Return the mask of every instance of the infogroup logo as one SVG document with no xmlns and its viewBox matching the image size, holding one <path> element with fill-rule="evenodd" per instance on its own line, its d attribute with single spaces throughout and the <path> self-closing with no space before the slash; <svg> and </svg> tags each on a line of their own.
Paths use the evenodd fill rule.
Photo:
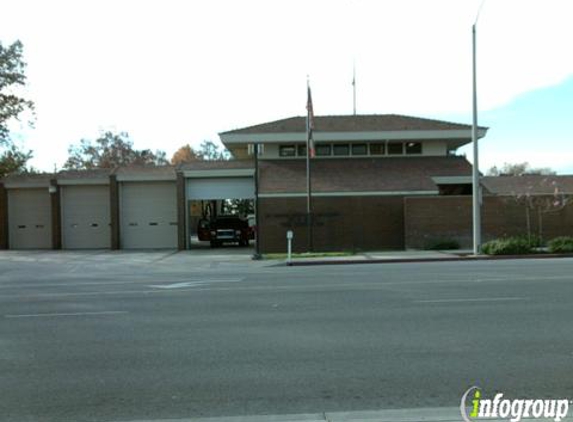
<svg viewBox="0 0 573 422">
<path fill-rule="evenodd" d="M 551 419 L 556 422 L 560 422 L 567 415 L 571 401 L 567 399 L 505 399 L 503 393 L 498 393 L 491 399 L 484 398 L 480 388 L 476 386 L 472 386 L 462 396 L 460 407 L 461 416 L 465 422 L 471 422 L 477 419 L 494 418 L 508 419 L 512 422 L 519 422 L 522 418 Z"/>
</svg>

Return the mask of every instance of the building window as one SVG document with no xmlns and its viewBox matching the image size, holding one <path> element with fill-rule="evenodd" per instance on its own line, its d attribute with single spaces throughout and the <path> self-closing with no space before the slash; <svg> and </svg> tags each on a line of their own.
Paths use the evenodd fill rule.
<svg viewBox="0 0 573 422">
<path fill-rule="evenodd" d="M 348 156 L 350 153 L 350 148 L 348 144 L 334 144 L 333 147 L 333 152 L 335 156 Z"/>
<path fill-rule="evenodd" d="M 421 142 L 407 142 L 406 145 L 406 154 L 421 154 L 422 152 L 422 146 Z"/>
<path fill-rule="evenodd" d="M 315 145 L 315 150 L 316 156 L 330 156 L 331 154 L 331 145 L 329 144 L 319 144 Z"/>
<path fill-rule="evenodd" d="M 402 142 L 389 142 L 388 145 L 388 154 L 391 155 L 399 155 L 403 154 L 403 146 Z"/>
<path fill-rule="evenodd" d="M 352 155 L 367 155 L 367 144 L 352 144 Z"/>
<path fill-rule="evenodd" d="M 371 143 L 370 146 L 370 154 L 373 155 L 384 155 L 385 153 L 385 144 L 382 142 L 378 142 L 376 143 Z"/>
<path fill-rule="evenodd" d="M 296 152 L 295 146 L 293 145 L 280 145 L 279 148 L 279 156 L 282 157 L 291 157 L 295 156 Z"/>
<path fill-rule="evenodd" d="M 307 150 L 307 146 L 306 144 L 302 144 L 297 146 L 297 155 L 302 157 L 306 157 Z"/>
</svg>

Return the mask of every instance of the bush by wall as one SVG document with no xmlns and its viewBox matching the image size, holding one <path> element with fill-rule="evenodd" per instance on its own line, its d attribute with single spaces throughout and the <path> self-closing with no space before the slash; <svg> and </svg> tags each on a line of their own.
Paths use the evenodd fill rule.
<svg viewBox="0 0 573 422">
<path fill-rule="evenodd" d="M 539 246 L 540 242 L 538 239 L 530 239 L 526 236 L 515 236 L 517 237 L 512 237 L 497 239 L 493 240 L 482 245 L 482 252 L 489 255 L 510 255 L 527 254 L 532 252 L 534 248 Z"/>
<path fill-rule="evenodd" d="M 573 237 L 561 236 L 563 237 L 558 237 L 553 239 L 548 242 L 547 246 L 550 253 L 573 253 Z"/>
</svg>

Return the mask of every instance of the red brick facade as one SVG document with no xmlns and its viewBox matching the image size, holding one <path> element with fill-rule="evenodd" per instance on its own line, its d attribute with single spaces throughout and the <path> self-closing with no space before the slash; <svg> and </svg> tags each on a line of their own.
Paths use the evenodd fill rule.
<svg viewBox="0 0 573 422">
<path fill-rule="evenodd" d="M 430 241 L 440 239 L 456 239 L 462 248 L 472 248 L 472 196 L 434 196 L 432 197 L 408 197 L 404 199 L 404 235 L 406 248 L 422 248 Z M 525 204 L 510 196 L 499 197 L 485 196 L 483 200 L 482 211 L 482 240 L 485 242 L 492 239 L 504 236 L 523 235 L 527 234 L 527 212 Z M 545 207 L 530 209 L 530 229 L 532 234 L 538 235 L 541 227 L 541 235 L 544 240 L 549 240 L 555 237 L 564 235 L 573 236 L 573 205 L 562 208 L 556 207 L 549 210 Z M 551 203 L 552 197 L 548 196 L 543 198 L 541 202 Z"/>
<path fill-rule="evenodd" d="M 403 197 L 313 197 L 313 208 L 315 217 L 314 240 L 314 250 L 319 251 L 400 249 L 404 248 L 404 222 Z M 307 251 L 306 197 L 295 198 L 260 198 L 261 252 L 286 252 L 286 233 L 289 229 L 294 231 L 293 250 L 297 252 Z"/>
</svg>

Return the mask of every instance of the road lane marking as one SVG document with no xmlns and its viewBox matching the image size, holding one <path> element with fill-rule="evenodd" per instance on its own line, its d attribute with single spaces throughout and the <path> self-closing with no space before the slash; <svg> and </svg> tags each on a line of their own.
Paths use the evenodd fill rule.
<svg viewBox="0 0 573 422">
<path fill-rule="evenodd" d="M 151 281 L 142 281 L 139 279 L 135 279 L 137 280 L 102 282 L 78 282 L 76 283 L 72 282 L 68 283 L 64 282 L 56 283 L 34 284 L 28 284 L 24 283 L 7 285 L 0 285 L 0 289 L 11 289 L 32 288 L 55 287 L 71 287 L 115 285 L 130 284 L 146 284 Z M 241 282 L 246 278 L 224 278 L 220 277 L 218 278 L 203 278 L 179 280 L 173 280 L 165 281 L 161 280 L 153 283 L 191 283 L 195 284 L 200 283 L 204 284 L 207 283 L 232 282 Z M 157 285 L 152 287 L 158 287 Z"/>
<path fill-rule="evenodd" d="M 512 301 L 523 301 L 531 299 L 527 297 L 492 297 L 490 298 L 467 298 L 445 299 L 439 299 L 417 300 L 412 301 L 415 303 L 453 303 L 476 302 L 489 302 Z"/>
<path fill-rule="evenodd" d="M 183 282 L 179 283 L 170 284 L 162 285 L 149 285 L 149 287 L 157 288 L 162 289 L 178 289 L 182 288 L 195 286 L 199 285 L 203 285 L 206 283 L 204 282 Z"/>
<path fill-rule="evenodd" d="M 72 316 L 83 316 L 106 315 L 112 315 L 125 314 L 130 313 L 127 311 L 101 311 L 97 312 L 88 312 L 66 313 L 54 313 L 32 314 L 24 314 L 8 315 L 4 315 L 5 318 L 24 318 L 47 317 Z"/>
</svg>

